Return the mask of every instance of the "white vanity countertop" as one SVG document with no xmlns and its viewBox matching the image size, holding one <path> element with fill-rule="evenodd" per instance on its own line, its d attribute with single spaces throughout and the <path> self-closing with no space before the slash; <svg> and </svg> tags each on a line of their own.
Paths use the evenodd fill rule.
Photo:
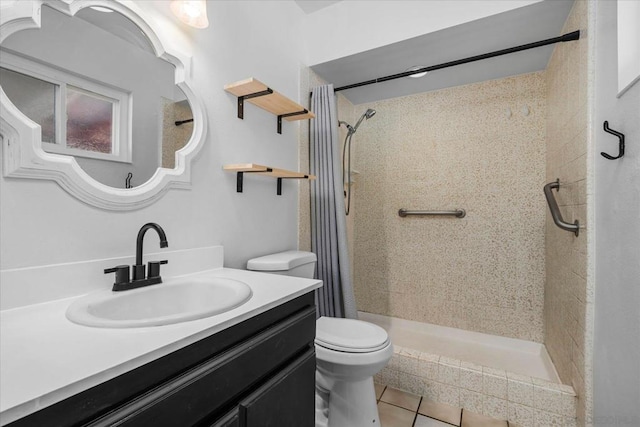
<svg viewBox="0 0 640 427">
<path fill-rule="evenodd" d="M 300 296 L 321 286 L 321 281 L 224 268 L 195 273 L 192 277 L 223 277 L 245 282 L 252 288 L 253 294 L 248 302 L 230 311 L 207 318 L 165 326 L 121 329 L 95 328 L 74 324 L 65 317 L 66 308 L 79 297 L 70 298 L 13 309 L 0 312 L 0 425 L 4 425 L 133 369 Z"/>
</svg>

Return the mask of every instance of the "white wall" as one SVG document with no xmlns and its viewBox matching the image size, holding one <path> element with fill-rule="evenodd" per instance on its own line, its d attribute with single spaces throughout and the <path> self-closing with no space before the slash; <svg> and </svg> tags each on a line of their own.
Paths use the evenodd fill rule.
<svg viewBox="0 0 640 427">
<path fill-rule="evenodd" d="M 425 1 L 403 0 L 383 0 L 369 1 L 345 0 L 305 16 L 301 30 L 306 40 L 306 62 L 311 66 L 432 32 L 539 2 L 540 0 L 513 0 L 507 1 L 497 0 L 479 1 L 457 0 L 433 0 Z"/>
<path fill-rule="evenodd" d="M 245 192 L 239 195 L 235 189 L 235 175 L 221 171 L 226 163 L 253 162 L 291 169 L 297 169 L 297 122 L 284 122 L 282 135 L 276 134 L 276 117 L 251 105 L 245 106 L 245 120 L 236 119 L 236 98 L 223 91 L 224 84 L 254 76 L 289 97 L 296 98 L 298 93 L 299 38 L 290 24 L 301 19 L 303 12 L 292 2 L 236 1 L 208 2 L 209 29 L 201 30 L 191 29 L 177 22 L 169 12 L 169 1 L 147 1 L 135 3 L 154 19 L 157 25 L 182 52 L 193 54 L 193 89 L 204 101 L 209 120 L 206 141 L 192 168 L 192 187 L 191 191 L 172 190 L 152 206 L 133 212 L 117 213 L 100 210 L 77 201 L 55 183 L 47 181 L 1 178 L 0 186 L 0 270 L 130 255 L 135 251 L 136 232 L 145 222 L 155 221 L 165 229 L 171 249 L 195 248 L 220 244 L 225 248 L 225 266 L 243 268 L 247 259 L 262 254 L 296 247 L 297 229 L 297 181 L 284 180 L 282 196 L 276 196 L 276 180 L 262 177 L 245 176 Z M 145 250 L 157 250 L 157 241 L 149 237 Z M 102 271 L 96 271 L 96 277 L 102 277 Z"/>
<path fill-rule="evenodd" d="M 596 285 L 595 308 L 594 377 L 594 426 L 640 426 L 640 320 L 640 266 L 639 257 L 640 235 L 640 84 L 635 84 L 621 98 L 617 99 L 616 38 L 616 1 L 598 1 L 596 20 L 596 90 L 594 122 L 596 183 L 595 193 L 596 221 Z M 618 152 L 618 139 L 602 130 L 604 120 L 609 120 L 610 127 L 626 134 L 626 152 L 624 158 L 612 161 L 604 159 L 599 153 L 603 151 L 615 156 Z"/>
</svg>

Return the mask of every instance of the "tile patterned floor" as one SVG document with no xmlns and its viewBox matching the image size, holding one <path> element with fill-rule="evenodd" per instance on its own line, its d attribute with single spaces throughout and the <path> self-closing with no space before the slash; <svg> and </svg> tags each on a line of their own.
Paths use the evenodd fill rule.
<svg viewBox="0 0 640 427">
<path fill-rule="evenodd" d="M 381 427 L 449 427 L 453 426 L 462 427 L 509 427 L 509 423 L 504 420 L 499 420 L 451 406 L 430 401 L 423 397 L 375 383 Z"/>
</svg>

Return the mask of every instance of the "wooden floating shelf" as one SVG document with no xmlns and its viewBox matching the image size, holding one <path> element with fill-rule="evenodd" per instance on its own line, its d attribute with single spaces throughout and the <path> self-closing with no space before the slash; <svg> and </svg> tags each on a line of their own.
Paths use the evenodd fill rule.
<svg viewBox="0 0 640 427">
<path fill-rule="evenodd" d="M 224 86 L 224 90 L 234 95 L 238 98 L 238 118 L 243 119 L 244 111 L 244 102 L 245 100 L 277 116 L 277 130 L 280 135 L 282 132 L 281 122 L 283 118 L 288 121 L 294 121 L 315 118 L 314 114 L 298 104 L 281 94 L 273 90 L 263 83 L 254 78 L 250 78 L 233 83 Z"/>
<path fill-rule="evenodd" d="M 237 192 L 243 192 L 243 181 L 244 173 L 254 173 L 277 178 L 277 195 L 282 195 L 282 179 L 302 179 L 313 180 L 317 178 L 315 176 L 298 172 L 250 163 L 246 163 L 244 164 L 231 164 L 223 166 L 223 170 L 231 172 L 236 172 L 237 176 Z"/>
<path fill-rule="evenodd" d="M 298 172 L 281 169 L 250 163 L 246 163 L 244 164 L 232 164 L 223 166 L 224 170 L 234 172 L 252 172 L 278 178 L 289 178 L 308 179 L 312 180 L 316 178 L 315 176 Z"/>
</svg>

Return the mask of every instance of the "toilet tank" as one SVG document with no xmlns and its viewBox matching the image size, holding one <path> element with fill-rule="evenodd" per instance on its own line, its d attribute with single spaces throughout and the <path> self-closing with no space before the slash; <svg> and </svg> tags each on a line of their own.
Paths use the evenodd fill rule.
<svg viewBox="0 0 640 427">
<path fill-rule="evenodd" d="M 305 251 L 298 251 L 292 250 L 268 255 L 252 259 L 247 262 L 247 268 L 248 270 L 306 278 L 314 278 L 317 258 L 314 253 Z"/>
</svg>

